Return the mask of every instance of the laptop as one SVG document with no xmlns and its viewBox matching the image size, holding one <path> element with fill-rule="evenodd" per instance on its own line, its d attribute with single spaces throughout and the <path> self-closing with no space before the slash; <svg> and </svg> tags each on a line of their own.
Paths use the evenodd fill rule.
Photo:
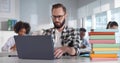
<svg viewBox="0 0 120 63">
<path fill-rule="evenodd" d="M 54 59 L 54 50 L 53 41 L 51 35 L 47 35 L 43 36 L 44 35 L 40 36 L 14 36 L 17 50 L 18 56 L 19 58 L 24 59 L 37 59 L 50 60 Z"/>
</svg>

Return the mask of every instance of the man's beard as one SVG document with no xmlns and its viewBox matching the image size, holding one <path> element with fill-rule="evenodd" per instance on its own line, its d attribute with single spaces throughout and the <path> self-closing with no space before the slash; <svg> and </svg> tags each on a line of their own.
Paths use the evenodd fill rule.
<svg viewBox="0 0 120 63">
<path fill-rule="evenodd" d="M 59 24 L 61 25 L 57 25 L 56 22 L 53 23 L 55 28 L 59 29 L 62 28 L 65 23 L 65 18 L 62 23 Z"/>
</svg>

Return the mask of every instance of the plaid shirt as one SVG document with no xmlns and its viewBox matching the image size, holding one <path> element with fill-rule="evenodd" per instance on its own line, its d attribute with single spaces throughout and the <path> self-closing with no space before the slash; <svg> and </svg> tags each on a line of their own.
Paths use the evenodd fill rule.
<svg viewBox="0 0 120 63">
<path fill-rule="evenodd" d="M 63 46 L 74 47 L 76 51 L 76 55 L 79 55 L 80 53 L 80 38 L 78 34 L 77 35 L 78 31 L 76 31 L 76 30 L 72 28 L 64 27 L 63 31 L 61 33 L 61 45 Z M 56 36 L 55 35 L 55 28 L 51 28 L 51 29 L 44 30 L 43 35 L 52 35 L 53 39 L 54 42 Z M 70 55 L 66 53 L 66 54 L 63 55 Z"/>
</svg>

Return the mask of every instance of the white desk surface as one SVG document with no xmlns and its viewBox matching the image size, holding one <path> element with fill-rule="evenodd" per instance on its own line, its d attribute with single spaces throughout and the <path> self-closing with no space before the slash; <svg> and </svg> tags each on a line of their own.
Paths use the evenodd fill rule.
<svg viewBox="0 0 120 63">
<path fill-rule="evenodd" d="M 60 59 L 50 60 L 39 60 L 25 59 L 20 59 L 17 57 L 9 57 L 7 56 L 11 53 L 7 54 L 9 53 L 0 53 L 0 63 L 120 63 L 120 59 L 119 59 L 116 61 L 111 61 L 113 60 L 109 61 L 90 61 L 90 58 L 88 57 L 78 57 L 74 56 L 74 57 L 67 56 Z M 12 52 L 12 54 L 13 54 L 13 53 Z"/>
</svg>

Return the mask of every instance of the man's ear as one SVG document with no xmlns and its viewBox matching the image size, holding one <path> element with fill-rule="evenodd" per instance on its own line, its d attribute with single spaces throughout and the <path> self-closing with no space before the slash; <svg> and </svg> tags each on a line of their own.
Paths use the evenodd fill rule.
<svg viewBox="0 0 120 63">
<path fill-rule="evenodd" d="M 66 13 L 65 16 L 66 17 L 69 15 Z"/>
<path fill-rule="evenodd" d="M 68 15 L 68 14 L 66 12 L 65 17 L 66 19 Z"/>
</svg>

